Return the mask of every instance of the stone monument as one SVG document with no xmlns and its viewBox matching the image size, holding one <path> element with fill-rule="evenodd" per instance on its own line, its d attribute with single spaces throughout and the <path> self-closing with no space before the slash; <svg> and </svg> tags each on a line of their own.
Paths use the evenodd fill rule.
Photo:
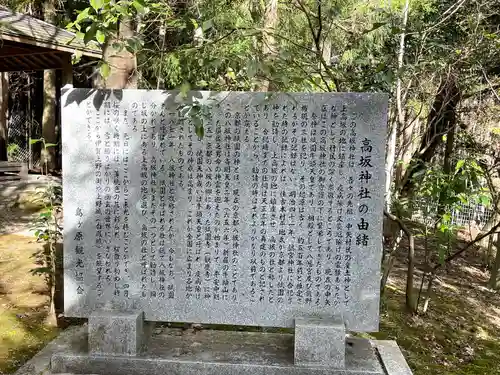
<svg viewBox="0 0 500 375">
<path fill-rule="evenodd" d="M 65 316 L 89 318 L 85 339 L 52 356 L 53 373 L 214 375 L 223 374 L 407 375 L 412 374 L 395 342 L 346 338 L 346 332 L 367 332 L 379 330 L 379 291 L 384 184 L 384 162 L 388 97 L 381 94 L 284 94 L 224 92 L 192 92 L 186 95 L 176 92 L 134 90 L 112 91 L 65 88 L 63 96 L 64 274 Z M 170 327 L 153 334 L 150 326 L 155 322 L 180 322 L 225 325 L 226 330 L 207 329 L 193 333 Z M 275 327 L 274 333 L 240 332 L 236 326 Z"/>
</svg>

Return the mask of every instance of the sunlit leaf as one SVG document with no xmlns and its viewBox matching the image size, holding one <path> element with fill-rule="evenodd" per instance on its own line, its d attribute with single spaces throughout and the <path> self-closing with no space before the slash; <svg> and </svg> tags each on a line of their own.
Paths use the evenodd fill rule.
<svg viewBox="0 0 500 375">
<path fill-rule="evenodd" d="M 480 198 L 480 204 L 484 206 L 489 206 L 491 202 L 489 197 L 484 195 L 481 195 Z"/>
<path fill-rule="evenodd" d="M 96 11 L 104 6 L 104 0 L 90 0 L 90 4 Z"/>
<path fill-rule="evenodd" d="M 456 172 L 461 169 L 464 165 L 465 164 L 465 160 L 462 159 L 458 161 L 456 165 L 455 170 Z"/>
<path fill-rule="evenodd" d="M 29 142 L 31 145 L 38 143 L 42 141 L 42 139 L 30 139 Z"/>
<path fill-rule="evenodd" d="M 106 36 L 104 32 L 100 30 L 97 30 L 96 33 L 96 39 L 100 44 L 104 44 L 106 39 Z"/>
<path fill-rule="evenodd" d="M 89 14 L 89 8 L 87 8 L 83 10 L 83 11 L 79 13 L 76 19 L 76 21 L 77 23 L 83 21 L 88 18 Z"/>
<path fill-rule="evenodd" d="M 109 65 L 105 62 L 102 62 L 101 66 L 100 67 L 100 73 L 102 77 L 106 79 L 109 75 L 110 73 L 110 69 Z"/>
<path fill-rule="evenodd" d="M 187 94 L 191 88 L 191 84 L 190 86 L 189 82 L 185 82 L 181 85 L 180 92 L 182 97 L 186 98 L 187 96 Z"/>
<path fill-rule="evenodd" d="M 135 8 L 138 14 L 143 14 L 147 13 L 148 10 L 144 1 L 142 0 L 136 0 L 132 2 L 133 7 Z"/>
</svg>

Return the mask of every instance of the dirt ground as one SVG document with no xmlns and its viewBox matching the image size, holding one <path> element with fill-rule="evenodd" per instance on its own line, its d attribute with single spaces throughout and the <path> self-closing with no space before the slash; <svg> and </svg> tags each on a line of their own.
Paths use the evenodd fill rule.
<svg viewBox="0 0 500 375">
<path fill-rule="evenodd" d="M 47 316 L 49 299 L 46 285 L 42 277 L 30 275 L 30 271 L 35 265 L 31 256 L 42 245 L 35 242 L 33 237 L 14 235 L 0 235 L 0 373 L 11 373 L 31 357 L 49 341 L 57 335 L 58 329 L 46 324 L 45 320 Z"/>
<path fill-rule="evenodd" d="M 405 312 L 406 252 L 404 242 L 397 263 L 388 284 L 381 306 L 381 319 L 380 332 L 370 336 L 379 339 L 395 339 L 402 348 L 405 356 L 415 375 L 433 374 L 438 375 L 489 375 L 500 374 L 500 293 L 486 287 L 489 275 L 483 263 L 484 259 L 481 249 L 473 249 L 467 252 L 464 257 L 455 260 L 453 264 L 440 272 L 434 285 L 428 311 L 424 314 L 414 315 Z M 423 252 L 422 240 L 416 240 L 417 263 L 422 264 Z M 415 295 L 420 287 L 421 274 L 418 270 L 414 281 Z M 455 246 L 463 246 L 459 241 Z"/>
</svg>

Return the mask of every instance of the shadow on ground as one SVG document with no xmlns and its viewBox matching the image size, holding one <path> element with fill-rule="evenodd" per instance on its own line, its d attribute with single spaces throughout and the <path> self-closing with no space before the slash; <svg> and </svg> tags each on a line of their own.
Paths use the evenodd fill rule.
<svg viewBox="0 0 500 375">
<path fill-rule="evenodd" d="M 31 230 L 39 212 L 43 207 L 39 199 L 42 191 L 47 188 L 48 183 L 60 186 L 61 182 L 60 178 L 50 176 L 34 175 L 28 175 L 25 179 L 17 181 L 7 181 L 0 182 L 0 235 L 19 233 L 20 232 L 26 233 Z"/>
</svg>

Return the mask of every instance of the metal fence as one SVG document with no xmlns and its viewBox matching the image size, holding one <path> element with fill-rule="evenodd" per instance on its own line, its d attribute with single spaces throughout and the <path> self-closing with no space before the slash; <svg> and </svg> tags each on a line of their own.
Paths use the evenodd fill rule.
<svg viewBox="0 0 500 375">
<path fill-rule="evenodd" d="M 39 138 L 41 133 L 41 126 L 36 122 L 32 122 L 28 115 L 23 111 L 13 111 L 9 119 L 8 130 L 8 145 L 16 145 L 15 149 L 9 156 L 9 160 L 25 163 L 31 168 L 40 166 L 40 156 L 39 150 L 34 149 L 30 143 L 30 138 Z"/>
<path fill-rule="evenodd" d="M 451 215 L 451 224 L 467 228 L 474 224 L 481 228 L 487 223 L 494 214 L 493 210 L 480 204 L 474 205 L 467 205 L 460 203 L 457 208 L 452 210 Z M 424 202 L 420 202 L 419 209 L 414 212 L 411 218 L 424 224 L 432 224 L 433 221 L 437 212 L 437 206 L 428 204 Z"/>
</svg>

